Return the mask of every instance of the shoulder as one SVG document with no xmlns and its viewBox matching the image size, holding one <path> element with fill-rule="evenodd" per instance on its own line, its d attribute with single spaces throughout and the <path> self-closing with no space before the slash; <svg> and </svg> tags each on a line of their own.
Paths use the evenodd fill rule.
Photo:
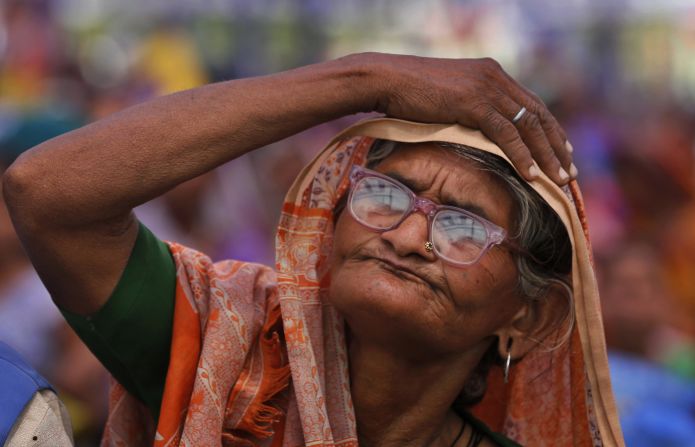
<svg viewBox="0 0 695 447">
<path fill-rule="evenodd" d="M 41 376 L 30 366 L 9 346 L 4 343 L 0 342 L 0 394 L 3 398 L 3 403 L 0 407 L 0 444 L 10 446 L 28 445 L 27 441 L 32 438 L 36 440 L 39 435 L 44 442 L 49 433 L 55 436 L 54 440 L 71 440 L 71 431 L 68 417 L 64 408 L 46 380 Z"/>
<path fill-rule="evenodd" d="M 68 413 L 65 407 L 54 392 L 46 388 L 35 393 L 30 401 L 25 407 L 9 434 L 4 445 L 8 447 L 17 447 L 26 446 L 32 443 L 39 445 L 73 445 L 72 429 Z"/>
</svg>

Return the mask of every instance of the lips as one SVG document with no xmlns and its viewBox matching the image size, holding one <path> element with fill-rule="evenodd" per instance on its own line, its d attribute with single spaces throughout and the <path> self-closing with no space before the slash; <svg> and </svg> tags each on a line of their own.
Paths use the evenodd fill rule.
<svg viewBox="0 0 695 447">
<path fill-rule="evenodd" d="M 373 260 L 386 270 L 402 278 L 417 282 L 424 283 L 429 287 L 434 288 L 434 284 L 424 275 L 415 271 L 403 264 L 387 258 L 379 257 L 372 257 Z"/>
<path fill-rule="evenodd" d="M 445 275 L 437 270 L 442 267 L 423 260 L 419 263 L 417 259 L 406 258 L 402 258 L 385 247 L 362 244 L 355 249 L 348 258 L 354 261 L 373 263 L 378 267 L 402 279 L 410 281 L 425 286 L 438 294 L 443 294 L 449 296 L 450 292 Z"/>
<path fill-rule="evenodd" d="M 413 276 L 423 280 L 425 279 L 418 275 L 411 270 L 403 266 L 394 263 L 386 259 L 374 258 L 376 262 L 386 269 L 394 272 L 404 276 Z"/>
</svg>

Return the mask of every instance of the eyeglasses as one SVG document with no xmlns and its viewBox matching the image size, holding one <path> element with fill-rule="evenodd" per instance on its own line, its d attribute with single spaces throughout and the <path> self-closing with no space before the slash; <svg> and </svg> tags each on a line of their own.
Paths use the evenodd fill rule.
<svg viewBox="0 0 695 447">
<path fill-rule="evenodd" d="M 352 169 L 350 177 L 351 188 L 348 200 L 348 207 L 351 214 L 358 222 L 369 229 L 379 232 L 389 231 L 397 227 L 414 212 L 420 211 L 428 217 L 428 240 L 437 256 L 447 262 L 457 266 L 467 266 L 475 263 L 493 246 L 505 242 L 506 230 L 468 211 L 455 207 L 439 205 L 430 200 L 418 196 L 406 186 L 387 176 L 356 165 Z"/>
</svg>

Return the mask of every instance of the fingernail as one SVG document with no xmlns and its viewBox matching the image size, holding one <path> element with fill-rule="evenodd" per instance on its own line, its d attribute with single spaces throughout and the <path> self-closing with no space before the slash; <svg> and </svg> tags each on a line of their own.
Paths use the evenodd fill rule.
<svg viewBox="0 0 695 447">
<path fill-rule="evenodd" d="M 566 149 L 569 153 L 573 153 L 574 150 L 572 144 L 568 141 L 565 142 Z"/>
<path fill-rule="evenodd" d="M 534 164 L 528 170 L 529 176 L 534 179 L 538 177 L 539 175 L 539 171 L 538 167 Z"/>
<path fill-rule="evenodd" d="M 561 180 L 565 181 L 569 179 L 569 175 L 568 174 L 565 170 L 564 168 L 560 167 L 558 173 L 561 179 Z"/>
<path fill-rule="evenodd" d="M 578 170 L 573 162 L 570 166 L 569 171 L 570 176 L 574 179 L 576 179 L 578 175 Z"/>
</svg>

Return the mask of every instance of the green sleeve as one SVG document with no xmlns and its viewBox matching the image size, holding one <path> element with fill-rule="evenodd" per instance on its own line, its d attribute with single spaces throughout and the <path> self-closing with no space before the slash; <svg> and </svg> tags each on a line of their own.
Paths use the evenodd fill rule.
<svg viewBox="0 0 695 447">
<path fill-rule="evenodd" d="M 125 269 L 112 295 L 101 309 L 93 315 L 82 316 L 61 309 L 64 317 L 93 353 L 127 391 L 138 398 L 149 408 L 154 419 L 158 419 L 169 360 L 174 308 L 176 276 L 175 266 L 167 245 L 155 237 L 144 225 L 140 224 L 137 239 Z"/>
</svg>

